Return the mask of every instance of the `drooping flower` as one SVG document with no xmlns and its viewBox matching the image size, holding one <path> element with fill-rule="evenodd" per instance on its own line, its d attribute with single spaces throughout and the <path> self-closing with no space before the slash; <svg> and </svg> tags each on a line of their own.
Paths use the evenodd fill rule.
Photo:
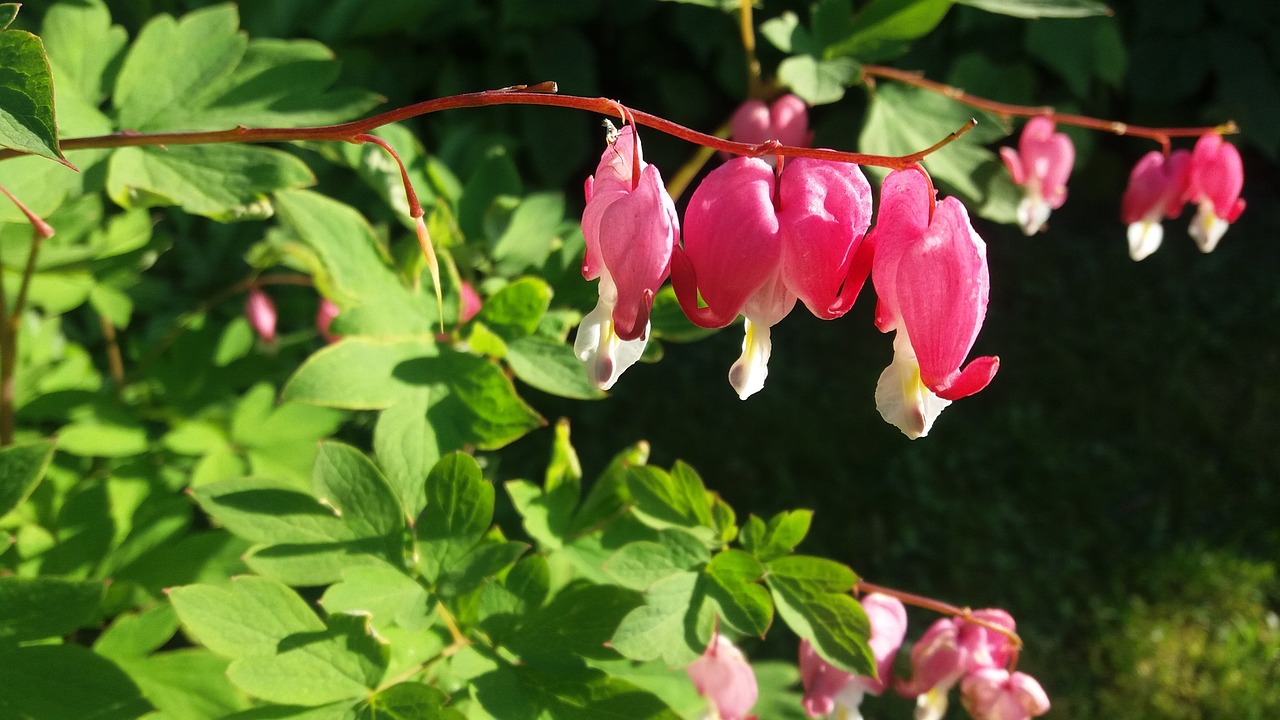
<svg viewBox="0 0 1280 720">
<path fill-rule="evenodd" d="M 744 720 L 758 698 L 758 687 L 754 672 L 739 648 L 717 631 L 702 656 L 686 667 L 686 671 L 699 694 L 706 698 L 715 708 L 719 720 Z"/>
<path fill-rule="evenodd" d="M 1230 224 L 1236 220 L 1245 208 L 1245 201 L 1239 197 L 1243 186 L 1243 167 L 1239 151 L 1215 132 L 1200 137 L 1192 151 L 1188 166 L 1185 199 L 1198 208 L 1188 231 L 1202 252 L 1207 253 L 1213 250 Z"/>
<path fill-rule="evenodd" d="M 1010 147 L 1000 148 L 1000 154 L 1015 183 L 1023 187 L 1025 194 L 1017 209 L 1019 225 L 1027 236 L 1034 235 L 1043 228 L 1052 210 L 1061 207 L 1067 198 L 1066 182 L 1071 172 L 1075 157 L 1074 145 L 1066 133 L 1054 133 L 1055 123 L 1047 117 L 1033 117 L 1027 122 L 1020 137 L 1017 150 Z"/>
<path fill-rule="evenodd" d="M 1191 154 L 1188 150 L 1177 150 L 1167 156 L 1159 151 L 1152 151 L 1143 156 L 1131 171 L 1121 206 L 1122 221 L 1126 223 L 1130 257 L 1137 262 L 1146 258 L 1160 246 L 1163 236 L 1162 219 L 1178 217 L 1184 205 L 1188 177 L 1187 172 Z"/>
<path fill-rule="evenodd" d="M 934 622 L 911 650 L 912 678 L 895 683 L 895 691 L 904 696 L 917 698 L 916 720 L 936 720 L 945 714 L 948 703 L 947 696 L 953 686 L 968 674 L 986 668 L 1003 668 L 1008 662 L 1013 650 L 1012 644 L 1007 636 L 984 625 L 957 618 L 944 618 Z M 1012 632 L 1015 628 L 1013 618 L 999 608 L 973 611 L 972 618 Z"/>
<path fill-rule="evenodd" d="M 966 675 L 961 684 L 962 704 L 974 720 L 1025 720 L 1045 714 L 1050 708 L 1049 698 L 1041 686 L 1033 677 L 1021 672 L 1010 672 L 1000 668 L 983 668 Z"/>
<path fill-rule="evenodd" d="M 871 629 L 870 646 L 877 663 L 877 677 L 858 676 L 839 670 L 822 659 L 807 640 L 801 640 L 799 662 L 802 682 L 805 689 L 804 708 L 810 717 L 829 715 L 839 707 L 843 720 L 861 720 L 859 708 L 865 694 L 880 695 L 891 681 L 893 660 L 905 636 L 907 621 L 905 607 L 895 598 L 877 593 L 872 593 L 863 597 L 861 603 L 867 614 Z"/>
<path fill-rule="evenodd" d="M 786 94 L 773 101 L 772 105 L 766 105 L 763 101 L 756 99 L 746 101 L 736 110 L 730 121 L 730 139 L 741 143 L 757 144 L 776 139 L 781 145 L 796 146 L 809 146 L 812 136 L 808 128 L 808 108 L 805 102 L 794 94 Z"/>
<path fill-rule="evenodd" d="M 658 168 L 643 161 L 640 144 L 631 125 L 617 132 L 602 155 L 596 173 L 585 182 L 586 206 L 581 223 L 587 247 L 582 269 L 584 279 L 599 279 L 599 300 L 596 308 L 581 321 L 575 343 L 575 353 L 586 368 L 592 383 L 604 390 L 612 386 L 622 372 L 640 357 L 648 336 L 653 297 L 668 274 L 672 249 L 679 237 L 679 223 L 673 201 L 665 189 Z"/>
<path fill-rule="evenodd" d="M 763 387 L 771 350 L 770 328 L 788 314 L 798 299 L 816 316 L 827 320 L 842 315 L 854 301 L 870 269 L 870 253 L 861 251 L 871 212 L 870 186 L 856 165 L 800 158 L 787 161 L 778 176 L 762 159 L 738 157 L 713 170 L 693 193 L 685 215 L 684 248 L 677 248 L 672 259 L 672 284 L 684 312 L 697 325 L 710 328 L 726 326 L 742 313 L 747 321 L 742 355 L 730 371 L 730 382 L 743 400 Z M 698 306 L 699 294 L 706 305 Z"/>
<path fill-rule="evenodd" d="M 940 411 L 953 401 L 983 390 L 999 368 L 997 356 L 978 357 L 961 369 L 983 323 L 990 291 L 985 244 L 973 229 L 964 206 L 952 196 L 934 204 L 931 185 L 921 172 L 907 170 L 890 173 L 883 183 L 878 222 L 866 240 L 876 248 L 871 275 L 879 300 L 875 321 L 882 332 L 895 331 L 893 363 L 881 374 L 876 391 L 877 407 L 884 418 L 912 439 L 926 436 Z"/>
<path fill-rule="evenodd" d="M 318 305 L 315 320 L 315 326 L 317 331 L 329 344 L 337 341 L 340 337 L 330 333 L 330 327 L 334 319 L 340 314 L 340 310 L 337 305 L 327 298 L 322 297 Z"/>
<path fill-rule="evenodd" d="M 277 313 L 275 305 L 269 296 L 261 288 L 254 287 L 248 291 L 245 307 L 245 315 L 255 333 L 265 342 L 269 344 L 274 342 L 276 338 Z"/>
</svg>

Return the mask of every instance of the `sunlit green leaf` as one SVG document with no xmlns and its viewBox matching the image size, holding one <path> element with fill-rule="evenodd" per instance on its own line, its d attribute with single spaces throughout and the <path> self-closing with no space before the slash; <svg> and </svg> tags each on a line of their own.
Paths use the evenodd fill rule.
<svg viewBox="0 0 1280 720">
<path fill-rule="evenodd" d="M 43 440 L 34 442 L 11 445 L 0 450 L 0 517 L 5 515 L 23 502 L 40 482 L 53 456 L 54 448 L 54 441 Z"/>
<path fill-rule="evenodd" d="M 51 159 L 65 162 L 58 145 L 58 135 L 55 117 L 51 70 L 40 38 L 28 32 L 16 30 L 0 30 L 0 146 L 32 153 Z"/>
</svg>

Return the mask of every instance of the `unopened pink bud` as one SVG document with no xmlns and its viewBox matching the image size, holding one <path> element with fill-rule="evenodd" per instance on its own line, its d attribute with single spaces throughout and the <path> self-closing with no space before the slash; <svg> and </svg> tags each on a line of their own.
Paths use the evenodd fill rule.
<svg viewBox="0 0 1280 720">
<path fill-rule="evenodd" d="M 459 324 L 465 323 L 478 314 L 482 307 L 482 300 L 473 286 L 467 282 L 462 282 L 460 289 L 460 295 Z"/>
<path fill-rule="evenodd" d="M 276 336 L 277 312 L 273 302 L 268 295 L 259 288 L 254 287 L 248 293 L 245 308 L 245 315 L 256 334 L 267 343 L 275 342 Z"/>
<path fill-rule="evenodd" d="M 761 100 L 749 100 L 743 103 L 733 115 L 730 122 L 732 140 L 755 145 L 771 140 L 777 140 L 780 144 L 790 146 L 808 146 L 811 140 L 808 125 L 808 106 L 795 94 L 787 94 L 777 98 L 769 107 Z"/>
<path fill-rule="evenodd" d="M 315 321 L 315 325 L 318 332 L 327 342 L 331 343 L 337 341 L 339 337 L 330 333 L 329 329 L 333 321 L 338 315 L 341 312 L 337 305 L 327 298 L 321 298 L 317 311 Z"/>
<path fill-rule="evenodd" d="M 1050 702 L 1044 690 L 1034 678 L 1021 672 L 1010 673 L 1004 669 L 986 668 L 967 675 L 961 684 L 962 703 L 974 720 L 1025 720 L 1042 715 L 1050 709 Z"/>
<path fill-rule="evenodd" d="M 754 673 L 743 654 L 732 642 L 717 633 L 702 656 L 689 665 L 686 670 L 698 693 L 714 704 L 721 720 L 743 720 L 758 699 L 758 687 Z"/>
</svg>

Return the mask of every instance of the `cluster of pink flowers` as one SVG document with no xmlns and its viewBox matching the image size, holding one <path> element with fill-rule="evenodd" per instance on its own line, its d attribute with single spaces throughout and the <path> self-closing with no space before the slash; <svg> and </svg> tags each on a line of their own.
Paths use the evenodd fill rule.
<svg viewBox="0 0 1280 720">
<path fill-rule="evenodd" d="M 1135 261 L 1144 259 L 1158 248 L 1163 238 L 1162 219 L 1177 217 L 1188 203 L 1198 210 L 1188 230 L 1202 252 L 1212 252 L 1228 227 L 1244 211 L 1245 201 L 1239 197 L 1243 186 L 1243 166 L 1238 150 L 1215 132 L 1200 137 L 1192 150 L 1179 149 L 1170 153 L 1151 151 L 1142 157 L 1132 171 L 1122 199 L 1122 220 L 1126 224 L 1130 255 Z M 1015 183 L 1023 187 L 1025 194 L 1017 209 L 1019 223 L 1026 235 L 1034 235 L 1043 229 L 1052 210 L 1061 207 L 1066 199 L 1066 183 L 1074 162 L 1074 145 L 1064 133 L 1055 133 L 1055 124 L 1050 118 L 1034 117 L 1025 125 L 1017 148 L 1001 148 L 1001 155 Z"/>
<path fill-rule="evenodd" d="M 900 695 L 916 699 L 915 720 L 937 720 L 946 714 L 950 690 L 959 684 L 962 704 L 973 720 L 1025 720 L 1045 714 L 1051 705 L 1046 693 L 1032 676 L 1008 669 L 1015 652 L 1010 638 L 1016 626 L 1011 616 L 999 609 L 974 610 L 967 618 L 944 618 L 933 623 L 910 651 L 911 679 L 894 678 L 893 661 L 906 636 L 907 613 L 898 598 L 871 592 L 860 600 L 872 628 L 869 643 L 876 662 L 876 677 L 855 675 L 842 671 L 824 660 L 807 641 L 800 641 L 799 663 L 804 692 L 803 706 L 808 716 L 861 720 L 860 707 L 865 694 L 879 695 L 891 687 Z M 686 669 L 698 692 L 707 699 L 713 716 L 723 720 L 745 720 L 758 697 L 757 679 L 743 653 L 727 639 L 717 633 L 703 655 Z"/>
<path fill-rule="evenodd" d="M 649 333 L 648 319 L 655 293 L 669 275 L 681 307 L 694 324 L 708 328 L 724 327 L 743 315 L 746 329 L 741 355 L 728 372 L 731 385 L 743 400 L 762 389 L 771 352 L 771 329 L 800 302 L 816 316 L 827 320 L 846 314 L 870 275 L 880 302 L 875 321 L 883 332 L 895 331 L 894 359 L 881 377 L 874 396 L 882 416 L 912 438 L 926 435 L 943 406 L 985 388 L 999 367 L 996 357 L 980 357 L 962 368 L 985 317 L 989 286 L 985 245 L 974 230 L 964 207 L 954 197 L 937 201 L 930 178 L 920 168 L 891 172 L 881 187 L 878 224 L 872 229 L 872 190 L 858 165 L 797 157 L 773 166 L 759 158 L 735 157 L 711 172 L 692 193 L 682 226 L 656 168 L 646 163 L 633 125 L 612 135 L 594 176 L 586 181 L 584 278 L 599 278 L 599 303 L 580 325 L 574 348 L 593 383 L 606 390 L 641 356 Z M 767 124 L 767 132 L 807 137 L 793 103 L 784 97 L 771 108 L 748 106 L 734 122 Z"/>
</svg>

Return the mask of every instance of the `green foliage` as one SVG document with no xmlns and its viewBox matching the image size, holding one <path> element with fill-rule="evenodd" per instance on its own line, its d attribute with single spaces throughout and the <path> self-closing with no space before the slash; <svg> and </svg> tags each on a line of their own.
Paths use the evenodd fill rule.
<svg viewBox="0 0 1280 720">
<path fill-rule="evenodd" d="M 33 153 L 51 159 L 65 161 L 58 144 L 54 112 L 52 76 L 42 41 L 38 37 L 26 31 L 0 29 L 0 65 L 4 70 L 0 77 L 0 146 Z M 17 11 L 15 5 L 6 5 L 10 10 L 3 25 L 7 26 Z"/>
</svg>

